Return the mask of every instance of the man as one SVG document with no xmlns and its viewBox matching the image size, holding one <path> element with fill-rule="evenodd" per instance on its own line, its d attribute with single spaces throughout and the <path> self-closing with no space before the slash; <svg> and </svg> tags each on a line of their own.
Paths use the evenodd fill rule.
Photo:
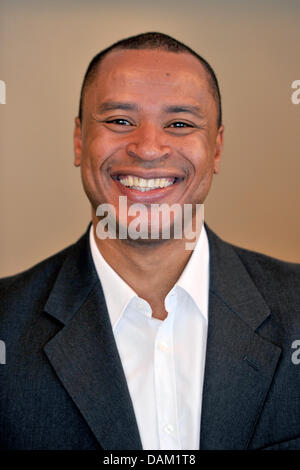
<svg viewBox="0 0 300 470">
<path fill-rule="evenodd" d="M 147 33 L 120 41 L 96 56 L 89 65 L 82 88 L 79 114 L 74 123 L 75 165 L 80 167 L 84 189 L 91 203 L 93 224 L 78 242 L 23 273 L 1 281 L 1 338 L 6 344 L 6 364 L 1 366 L 0 437 L 2 449 L 223 449 L 300 448 L 300 382 L 298 349 L 300 345 L 300 265 L 287 263 L 225 243 L 206 226 L 201 225 L 193 251 L 186 249 L 187 231 L 177 238 L 174 231 L 185 225 L 184 212 L 174 212 L 167 221 L 162 217 L 155 221 L 149 216 L 155 207 L 192 207 L 189 229 L 197 227 L 198 209 L 208 194 L 214 174 L 218 173 L 223 143 L 223 131 L 220 92 L 215 74 L 207 62 L 192 50 L 170 37 L 159 33 Z M 136 204 L 145 209 L 138 223 L 144 227 L 137 238 L 127 229 L 134 220 Z M 170 229 L 170 238 L 162 237 L 165 228 Z M 104 213 L 111 209 L 114 215 L 107 220 Z M 158 237 L 151 237 L 153 227 L 157 229 Z M 125 212 L 119 205 L 126 198 Z M 111 236 L 114 222 L 117 236 Z"/>
</svg>

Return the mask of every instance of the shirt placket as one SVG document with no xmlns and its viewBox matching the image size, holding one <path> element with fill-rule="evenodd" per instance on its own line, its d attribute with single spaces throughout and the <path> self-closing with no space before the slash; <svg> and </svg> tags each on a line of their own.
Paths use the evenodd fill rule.
<svg viewBox="0 0 300 470">
<path fill-rule="evenodd" d="M 158 430 L 160 443 L 160 449 L 171 450 L 176 450 L 181 449 L 178 426 L 176 392 L 174 353 L 173 335 L 174 313 L 174 301 L 171 300 L 168 312 L 168 316 L 164 321 L 158 330 L 155 342 L 154 361 L 154 375 L 157 415 Z"/>
</svg>

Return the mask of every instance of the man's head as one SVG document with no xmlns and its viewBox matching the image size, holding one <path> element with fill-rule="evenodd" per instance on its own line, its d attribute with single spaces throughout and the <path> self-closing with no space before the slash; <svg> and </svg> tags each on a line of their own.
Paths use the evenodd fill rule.
<svg viewBox="0 0 300 470">
<path fill-rule="evenodd" d="M 89 65 L 82 88 L 79 117 L 75 121 L 74 143 L 75 147 L 75 166 L 81 166 L 82 179 L 85 191 L 92 205 L 94 222 L 97 207 L 104 203 L 112 204 L 116 210 L 117 223 L 123 223 L 122 216 L 118 211 L 120 196 L 127 196 L 129 206 L 138 202 L 148 206 L 155 204 L 181 205 L 203 203 L 208 193 L 214 173 L 218 173 L 223 141 L 223 131 L 219 88 L 214 74 L 207 62 L 188 48 L 170 37 L 156 33 L 147 33 L 117 43 L 96 56 Z"/>
</svg>

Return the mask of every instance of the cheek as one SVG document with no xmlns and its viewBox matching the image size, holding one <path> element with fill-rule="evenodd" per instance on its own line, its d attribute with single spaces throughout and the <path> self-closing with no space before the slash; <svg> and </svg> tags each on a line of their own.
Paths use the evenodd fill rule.
<svg viewBox="0 0 300 470">
<path fill-rule="evenodd" d="M 111 150 L 111 145 L 104 139 L 99 135 L 94 136 L 96 137 L 91 137 L 85 140 L 83 147 L 83 162 L 86 168 L 90 168 L 98 171 L 104 164 L 106 159 L 109 155 Z"/>
<path fill-rule="evenodd" d="M 193 195 L 192 197 L 195 202 L 199 203 L 203 203 L 209 191 L 211 185 L 214 172 L 214 164 L 211 150 L 206 140 L 199 142 L 199 139 L 192 150 L 191 148 L 188 154 L 186 152 L 186 158 L 189 163 L 189 180 L 188 184 Z"/>
<path fill-rule="evenodd" d="M 191 156 L 191 159 L 196 173 L 201 173 L 205 174 L 213 172 L 214 161 L 213 154 L 213 147 L 207 135 L 201 137 L 197 143 L 198 145 L 195 144 L 194 149 L 198 149 L 196 151 L 194 150 Z"/>
<path fill-rule="evenodd" d="M 188 172 L 192 177 L 194 176 L 207 173 L 212 165 L 212 160 L 208 151 L 207 145 L 203 142 L 199 142 L 199 140 L 195 140 L 195 142 L 187 147 L 183 147 L 181 150 L 181 155 L 184 156 Z"/>
</svg>

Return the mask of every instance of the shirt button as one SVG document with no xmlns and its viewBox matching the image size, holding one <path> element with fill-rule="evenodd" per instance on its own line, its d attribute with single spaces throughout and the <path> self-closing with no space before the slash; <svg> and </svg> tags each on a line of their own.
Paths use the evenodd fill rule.
<svg viewBox="0 0 300 470">
<path fill-rule="evenodd" d="M 174 429 L 172 425 L 173 424 L 166 424 L 164 427 L 164 431 L 168 434 L 169 434 L 173 433 Z"/>
<path fill-rule="evenodd" d="M 168 351 L 169 348 L 168 347 L 167 343 L 163 342 L 162 342 L 158 344 L 158 348 L 162 351 L 164 352 Z"/>
</svg>

